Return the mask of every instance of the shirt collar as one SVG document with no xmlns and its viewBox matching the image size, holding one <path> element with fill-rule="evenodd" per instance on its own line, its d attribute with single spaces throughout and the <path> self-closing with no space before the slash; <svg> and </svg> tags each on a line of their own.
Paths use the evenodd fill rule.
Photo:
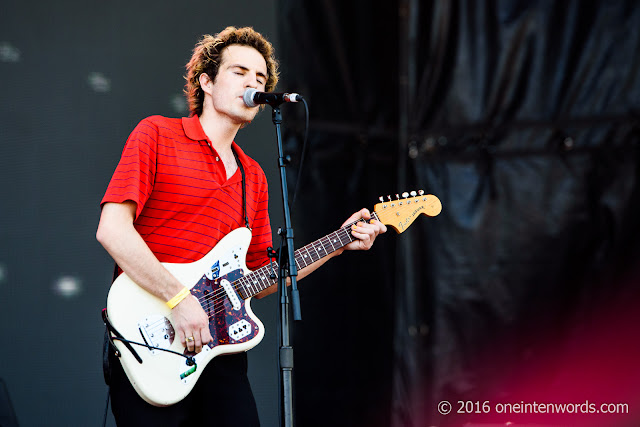
<svg viewBox="0 0 640 427">
<path fill-rule="evenodd" d="M 182 117 L 182 123 L 185 134 L 187 137 L 193 140 L 198 141 L 204 140 L 207 141 L 208 139 L 204 131 L 197 115 L 192 115 L 191 117 Z M 241 162 L 246 166 L 250 165 L 249 164 L 248 158 L 241 148 L 233 141 L 232 147 L 237 154 Z"/>
<path fill-rule="evenodd" d="M 185 134 L 190 139 L 198 141 L 201 140 L 207 140 L 207 137 L 196 114 L 191 116 L 182 118 L 182 123 Z"/>
</svg>

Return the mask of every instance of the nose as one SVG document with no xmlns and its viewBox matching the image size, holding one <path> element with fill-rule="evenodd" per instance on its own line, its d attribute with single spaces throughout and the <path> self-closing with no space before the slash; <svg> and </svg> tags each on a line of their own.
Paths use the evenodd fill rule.
<svg viewBox="0 0 640 427">
<path fill-rule="evenodd" d="M 252 88 L 257 89 L 258 87 L 258 82 L 257 75 L 252 73 L 247 73 L 246 75 L 245 88 Z"/>
</svg>

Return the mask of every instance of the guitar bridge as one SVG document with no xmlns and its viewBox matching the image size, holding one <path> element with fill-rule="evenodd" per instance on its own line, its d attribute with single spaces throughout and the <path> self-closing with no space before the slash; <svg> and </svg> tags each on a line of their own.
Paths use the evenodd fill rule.
<svg viewBox="0 0 640 427">
<path fill-rule="evenodd" d="M 152 315 L 138 322 L 138 328 L 143 339 L 146 344 L 153 347 L 164 348 L 169 348 L 174 340 L 175 333 L 172 326 L 166 317 L 159 315 Z M 152 355 L 156 355 L 156 350 L 148 348 Z"/>
</svg>

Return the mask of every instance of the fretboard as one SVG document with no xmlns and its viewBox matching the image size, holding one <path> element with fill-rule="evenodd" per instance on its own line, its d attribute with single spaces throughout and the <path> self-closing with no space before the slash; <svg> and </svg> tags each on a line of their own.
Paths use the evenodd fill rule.
<svg viewBox="0 0 640 427">
<path fill-rule="evenodd" d="M 300 270 L 325 257 L 355 240 L 351 233 L 351 227 L 354 224 L 363 220 L 361 219 L 347 224 L 339 229 L 293 252 L 297 269 Z M 274 261 L 272 264 L 268 264 L 237 280 L 234 283 L 235 288 L 244 299 L 251 297 L 272 286 L 277 282 L 279 270 L 277 262 Z M 372 219 L 379 220 L 375 212 L 371 212 Z"/>
</svg>

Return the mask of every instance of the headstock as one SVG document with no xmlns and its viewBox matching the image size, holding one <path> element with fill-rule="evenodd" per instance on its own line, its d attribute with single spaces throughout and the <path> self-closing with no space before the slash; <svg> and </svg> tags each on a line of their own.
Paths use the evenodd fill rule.
<svg viewBox="0 0 640 427">
<path fill-rule="evenodd" d="M 379 220 L 383 223 L 393 228 L 397 233 L 401 233 L 407 229 L 420 214 L 424 214 L 431 217 L 437 216 L 442 211 L 442 206 L 440 201 L 436 196 L 429 194 L 425 195 L 421 189 L 417 194 L 414 190 L 410 193 L 404 192 L 401 199 L 398 193 L 395 200 L 390 196 L 387 196 L 388 200 L 386 202 L 382 196 L 380 199 L 381 203 L 376 204 L 374 208 Z"/>
</svg>

